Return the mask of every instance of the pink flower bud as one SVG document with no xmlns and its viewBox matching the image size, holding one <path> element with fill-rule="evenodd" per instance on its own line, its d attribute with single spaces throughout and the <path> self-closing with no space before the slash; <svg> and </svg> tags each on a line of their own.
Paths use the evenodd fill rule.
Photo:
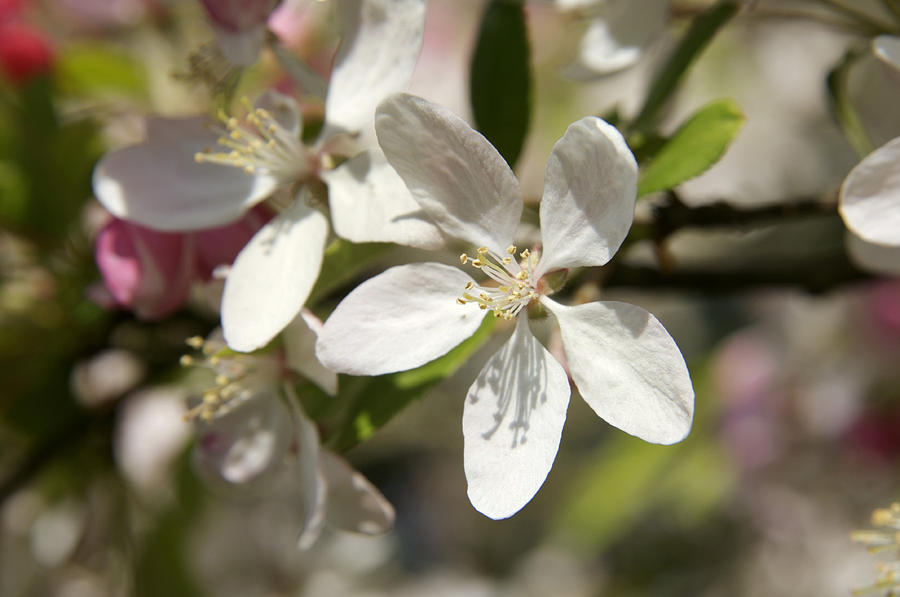
<svg viewBox="0 0 900 597">
<path fill-rule="evenodd" d="M 13 84 L 22 85 L 35 76 L 49 71 L 54 61 L 54 54 L 44 35 L 29 26 L 22 23 L 0 24 L 0 70 Z"/>
<path fill-rule="evenodd" d="M 98 234 L 95 245 L 95 257 L 106 287 L 119 306 L 131 309 L 142 319 L 161 319 L 178 310 L 187 301 L 193 282 L 210 280 L 215 267 L 230 264 L 252 236 L 272 216 L 266 208 L 258 206 L 246 214 L 240 221 L 224 226 L 190 233 L 160 232 L 114 218 Z"/>
</svg>

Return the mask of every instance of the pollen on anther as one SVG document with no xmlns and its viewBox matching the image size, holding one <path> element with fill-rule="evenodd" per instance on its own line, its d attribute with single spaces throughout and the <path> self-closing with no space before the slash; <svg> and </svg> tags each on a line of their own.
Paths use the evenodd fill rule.
<svg viewBox="0 0 900 597">
<path fill-rule="evenodd" d="M 461 264 L 465 265 L 468 261 L 468 255 L 464 253 L 459 256 Z"/>
<path fill-rule="evenodd" d="M 477 249 L 477 252 L 479 255 L 483 255 L 488 253 L 489 251 L 487 247 L 483 246 Z"/>
<path fill-rule="evenodd" d="M 506 251 L 509 255 L 513 255 L 517 252 L 517 248 L 515 245 L 511 245 L 507 247 Z"/>
</svg>

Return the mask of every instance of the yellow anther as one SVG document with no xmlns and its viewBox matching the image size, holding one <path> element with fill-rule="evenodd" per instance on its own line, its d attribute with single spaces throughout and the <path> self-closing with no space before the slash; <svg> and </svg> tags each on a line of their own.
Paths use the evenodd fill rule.
<svg viewBox="0 0 900 597">
<path fill-rule="evenodd" d="M 205 340 L 200 336 L 196 335 L 189 338 L 185 341 L 188 346 L 195 349 L 199 349 L 204 346 Z"/>
<path fill-rule="evenodd" d="M 479 308 L 482 310 L 486 310 L 487 306 L 486 304 L 479 304 Z"/>
<path fill-rule="evenodd" d="M 524 270 L 520 270 L 515 276 L 516 280 L 522 281 L 526 279 L 527 277 L 527 272 Z"/>
<path fill-rule="evenodd" d="M 517 249 L 515 245 L 509 245 L 511 246 L 507 247 L 506 251 L 509 255 L 513 255 L 516 253 Z"/>
<path fill-rule="evenodd" d="M 483 255 L 488 253 L 489 251 L 487 247 L 483 246 L 477 249 L 477 252 L 479 255 Z"/>
<path fill-rule="evenodd" d="M 203 403 L 208 405 L 213 404 L 219 401 L 219 395 L 214 391 L 206 391 L 202 397 Z"/>
<path fill-rule="evenodd" d="M 231 380 L 226 376 L 220 374 L 215 377 L 215 381 L 216 385 L 220 386 L 224 386 L 228 384 Z"/>
<path fill-rule="evenodd" d="M 179 360 L 180 366 L 190 366 L 195 364 L 195 361 L 193 357 L 189 355 L 182 355 Z"/>
<path fill-rule="evenodd" d="M 250 166 L 249 165 L 244 167 L 244 170 L 245 174 L 251 175 L 255 172 L 255 168 L 252 166 Z"/>
<path fill-rule="evenodd" d="M 524 249 L 520 254 L 521 258 L 525 259 L 526 257 L 527 259 L 530 255 L 530 253 L 528 249 Z"/>
<path fill-rule="evenodd" d="M 472 289 L 474 286 L 475 285 L 473 281 L 470 280 L 465 286 L 465 289 L 468 290 Z"/>
<path fill-rule="evenodd" d="M 205 157 L 203 153 L 199 152 L 198 152 L 194 154 L 194 159 L 196 163 L 203 163 Z"/>
<path fill-rule="evenodd" d="M 511 257 L 505 257 L 507 258 L 503 258 L 501 261 L 503 265 L 507 265 L 511 263 L 512 259 Z"/>
<path fill-rule="evenodd" d="M 891 510 L 880 508 L 875 510 L 872 514 L 872 524 L 876 526 L 885 526 L 890 525 L 893 519 L 893 515 Z"/>
<path fill-rule="evenodd" d="M 467 301 L 461 298 L 458 298 L 456 299 L 458 304 L 464 305 L 468 302 Z"/>
<path fill-rule="evenodd" d="M 472 261 L 472 265 L 477 268 L 479 268 L 483 266 L 484 265 L 482 261 L 479 259 L 475 259 Z"/>
<path fill-rule="evenodd" d="M 468 261 L 468 255 L 464 253 L 459 256 L 461 264 L 465 265 Z"/>
</svg>

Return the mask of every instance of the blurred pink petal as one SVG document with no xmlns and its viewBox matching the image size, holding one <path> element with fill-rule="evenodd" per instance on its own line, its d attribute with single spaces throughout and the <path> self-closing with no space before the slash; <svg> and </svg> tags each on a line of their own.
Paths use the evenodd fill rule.
<svg viewBox="0 0 900 597">
<path fill-rule="evenodd" d="M 114 218 L 98 234 L 95 246 L 95 257 L 106 287 L 119 306 L 131 309 L 142 319 L 160 319 L 178 310 L 188 299 L 192 282 L 209 281 L 216 267 L 230 264 L 248 241 L 271 217 L 271 212 L 263 206 L 257 206 L 236 222 L 225 226 L 189 233 L 157 231 Z"/>
<path fill-rule="evenodd" d="M 140 318 L 147 319 L 163 318 L 176 310 L 187 300 L 193 271 L 192 240 L 186 234 L 158 232 L 120 220 L 112 220 L 98 235 L 95 247 L 95 257 L 105 283 L 119 305 L 133 309 Z"/>
<path fill-rule="evenodd" d="M 230 265 L 241 250 L 259 229 L 272 218 L 272 212 L 263 205 L 257 205 L 238 221 L 225 226 L 198 231 L 194 233 L 196 257 L 196 276 L 203 280 L 209 280 L 216 268 L 222 265 Z"/>
</svg>

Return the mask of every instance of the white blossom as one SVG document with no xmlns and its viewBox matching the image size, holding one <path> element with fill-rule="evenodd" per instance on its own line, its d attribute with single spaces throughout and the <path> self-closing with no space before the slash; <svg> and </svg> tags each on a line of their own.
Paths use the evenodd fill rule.
<svg viewBox="0 0 900 597">
<path fill-rule="evenodd" d="M 475 331 L 485 313 L 517 322 L 511 338 L 489 361 L 468 391 L 464 411 L 465 465 L 469 497 L 476 509 L 492 518 L 506 518 L 521 509 L 541 487 L 555 459 L 570 395 L 567 372 L 531 334 L 527 308 L 539 302 L 559 323 L 569 371 L 581 394 L 597 414 L 620 429 L 651 442 L 668 444 L 682 440 L 690 430 L 693 408 L 693 390 L 682 355 L 662 325 L 647 311 L 625 303 L 601 302 L 569 307 L 550 299 L 544 275 L 554 270 L 606 264 L 624 240 L 632 221 L 636 191 L 636 162 L 619 131 L 598 118 L 588 117 L 573 123 L 554 147 L 547 164 L 544 193 L 540 209 L 543 250 L 518 250 L 512 243 L 523 205 L 517 179 L 491 144 L 450 111 L 413 96 L 398 93 L 382 102 L 376 113 L 376 129 L 382 149 L 421 206 L 446 235 L 478 247 L 475 256 L 461 255 L 461 261 L 484 272 L 490 280 L 478 282 L 456 267 L 435 263 L 396 266 L 360 285 L 339 304 L 325 324 L 315 348 L 321 362 L 332 370 L 359 375 L 377 375 L 416 367 L 442 355 Z"/>
<path fill-rule="evenodd" d="M 215 226 L 238 219 L 252 205 L 268 199 L 281 213 L 258 232 L 237 257 L 227 278 L 222 303 L 222 322 L 227 343 L 235 350 L 248 351 L 263 347 L 299 313 L 318 275 L 330 227 L 310 183 L 321 182 L 327 184 L 329 212 L 336 234 L 353 242 L 378 241 L 433 248 L 443 242 L 438 230 L 425 218 L 379 150 L 362 148 L 356 139 L 370 128 L 375 106 L 382 97 L 403 87 L 411 74 L 421 45 L 424 19 L 424 0 L 349 0 L 336 4 L 344 39 L 335 59 L 325 106 L 326 120 L 318 140 L 311 147 L 301 143 L 302 119 L 294 101 L 273 91 L 264 94 L 242 119 L 220 113 L 218 125 L 212 127 L 206 118 L 150 119 L 145 143 L 108 153 L 94 170 L 94 191 L 101 203 L 116 216 L 159 230 L 189 230 Z"/>
<path fill-rule="evenodd" d="M 326 522 L 339 529 L 369 534 L 383 533 L 393 525 L 394 509 L 375 487 L 341 458 L 321 447 L 316 426 L 303 411 L 286 371 L 303 374 L 331 395 L 337 390 L 337 376 L 323 367 L 314 357 L 313 349 L 321 323 L 305 309 L 285 331 L 283 353 L 279 351 L 250 355 L 229 352 L 221 340 L 193 338 L 188 342 L 202 352 L 200 357 L 187 356 L 182 360 L 185 365 L 209 368 L 215 380 L 187 416 L 195 422 L 198 437 L 193 455 L 197 470 L 207 479 L 221 485 L 261 494 L 285 485 L 299 485 L 302 490 L 303 525 L 299 532 L 298 545 L 302 550 L 312 547 Z"/>
</svg>

